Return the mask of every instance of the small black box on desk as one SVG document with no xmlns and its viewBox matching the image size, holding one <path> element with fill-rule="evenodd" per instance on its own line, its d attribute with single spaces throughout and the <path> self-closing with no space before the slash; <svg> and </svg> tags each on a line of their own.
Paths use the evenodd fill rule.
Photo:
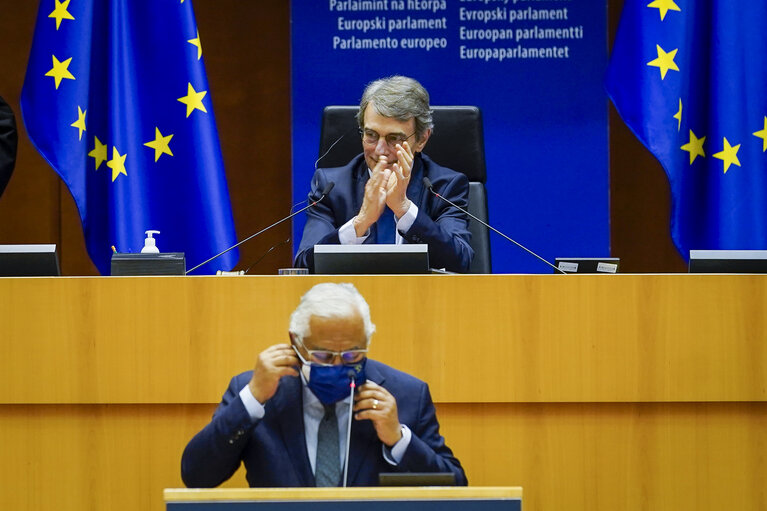
<svg viewBox="0 0 767 511">
<path fill-rule="evenodd" d="M 185 275 L 185 253 L 174 253 L 113 253 L 111 261 L 111 276 L 117 276 L 165 275 Z"/>
</svg>

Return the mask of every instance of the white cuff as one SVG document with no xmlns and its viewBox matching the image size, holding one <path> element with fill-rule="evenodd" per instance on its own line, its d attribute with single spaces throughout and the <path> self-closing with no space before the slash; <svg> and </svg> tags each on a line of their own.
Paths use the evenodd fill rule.
<svg viewBox="0 0 767 511">
<path fill-rule="evenodd" d="M 402 438 L 389 449 L 385 444 L 383 447 L 383 455 L 385 460 L 392 465 L 398 465 L 408 447 L 412 437 L 412 433 L 406 425 L 401 424 Z"/>
<path fill-rule="evenodd" d="M 370 233 L 369 229 L 363 237 L 357 237 L 355 229 L 353 223 L 354 217 L 339 228 L 339 238 L 340 244 L 345 245 L 362 244 L 366 240 Z"/>
<path fill-rule="evenodd" d="M 396 230 L 400 233 L 406 233 L 412 226 L 416 219 L 419 209 L 412 200 L 409 208 L 403 216 L 398 219 L 396 225 Z"/>
<path fill-rule="evenodd" d="M 255 421 L 264 417 L 265 413 L 264 405 L 259 402 L 252 394 L 248 385 L 246 385 L 239 393 L 241 399 L 252 420 Z"/>
</svg>

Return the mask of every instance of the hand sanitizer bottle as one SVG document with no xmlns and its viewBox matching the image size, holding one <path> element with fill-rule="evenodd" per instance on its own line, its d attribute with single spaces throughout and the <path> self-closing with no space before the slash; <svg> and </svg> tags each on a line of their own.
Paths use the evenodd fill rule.
<svg viewBox="0 0 767 511">
<path fill-rule="evenodd" d="M 156 241 L 154 237 L 153 239 L 153 234 L 160 234 L 160 231 L 154 230 L 147 230 L 145 232 L 147 236 L 145 240 L 145 244 L 140 253 L 158 253 L 160 252 L 156 245 Z"/>
</svg>

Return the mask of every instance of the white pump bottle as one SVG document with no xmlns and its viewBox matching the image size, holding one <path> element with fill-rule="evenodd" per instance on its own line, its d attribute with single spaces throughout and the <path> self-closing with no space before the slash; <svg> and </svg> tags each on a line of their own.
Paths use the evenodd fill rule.
<svg viewBox="0 0 767 511">
<path fill-rule="evenodd" d="M 156 241 L 152 234 L 160 234 L 160 231 L 154 230 L 147 230 L 145 232 L 147 236 L 145 240 L 145 244 L 140 253 L 158 253 L 160 252 L 156 245 Z"/>
</svg>

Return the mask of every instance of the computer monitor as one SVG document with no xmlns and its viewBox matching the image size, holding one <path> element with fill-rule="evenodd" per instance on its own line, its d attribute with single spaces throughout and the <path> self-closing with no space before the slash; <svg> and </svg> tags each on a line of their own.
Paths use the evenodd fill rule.
<svg viewBox="0 0 767 511">
<path fill-rule="evenodd" d="M 688 269 L 690 273 L 767 273 L 767 251 L 763 250 L 691 250 Z"/>
<path fill-rule="evenodd" d="M 428 248 L 426 244 L 364 244 L 360 245 L 314 245 L 314 274 L 416 274 L 429 273 Z"/>
<path fill-rule="evenodd" d="M 60 276 L 60 271 L 55 244 L 5 244 L 0 246 L 0 276 L 4 277 L 13 276 Z"/>
</svg>

